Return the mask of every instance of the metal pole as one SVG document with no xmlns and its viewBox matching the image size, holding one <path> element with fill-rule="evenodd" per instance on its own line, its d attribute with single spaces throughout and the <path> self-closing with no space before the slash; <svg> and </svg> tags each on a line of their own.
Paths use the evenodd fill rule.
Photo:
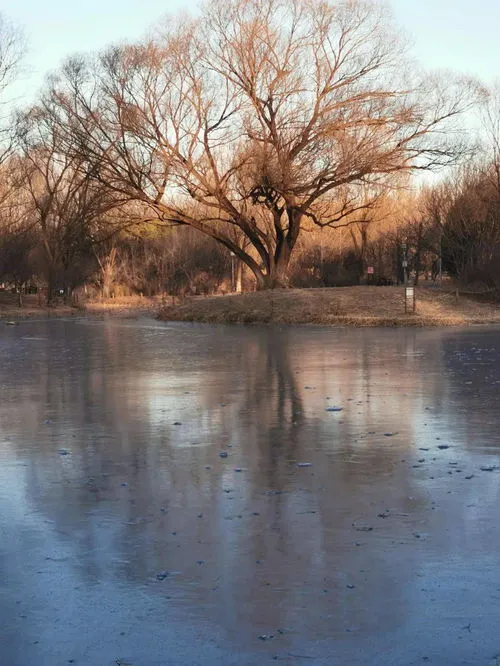
<svg viewBox="0 0 500 666">
<path fill-rule="evenodd" d="M 404 286 L 406 287 L 408 283 L 407 264 L 407 247 L 406 243 L 402 243 L 402 249 L 403 257 L 402 262 L 403 270 Z"/>
<path fill-rule="evenodd" d="M 439 258 L 439 283 L 440 289 L 442 286 L 442 230 L 440 236 Z"/>
<path fill-rule="evenodd" d="M 232 251 L 231 254 L 231 286 L 232 292 L 235 292 L 235 255 Z"/>
</svg>

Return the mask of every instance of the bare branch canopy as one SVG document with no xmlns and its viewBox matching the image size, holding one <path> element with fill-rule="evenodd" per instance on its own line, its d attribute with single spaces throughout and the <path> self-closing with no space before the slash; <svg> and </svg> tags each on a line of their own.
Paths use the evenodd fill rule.
<svg viewBox="0 0 500 666">
<path fill-rule="evenodd" d="M 172 20 L 147 43 L 112 48 L 95 59 L 72 59 L 53 80 L 43 102 L 48 119 L 60 127 L 59 137 L 66 150 L 72 152 L 90 176 L 124 199 L 143 203 L 161 222 L 189 226 L 221 242 L 252 270 L 259 288 L 286 285 L 290 258 L 302 229 L 310 225 L 325 226 L 354 223 L 394 180 L 415 170 L 433 169 L 454 163 L 466 150 L 459 122 L 462 113 L 474 104 L 479 92 L 470 80 L 422 75 L 408 57 L 404 43 L 387 9 L 377 1 L 361 0 L 318 2 L 311 0 L 212 0 L 204 4 L 199 18 L 182 23 Z"/>
</svg>

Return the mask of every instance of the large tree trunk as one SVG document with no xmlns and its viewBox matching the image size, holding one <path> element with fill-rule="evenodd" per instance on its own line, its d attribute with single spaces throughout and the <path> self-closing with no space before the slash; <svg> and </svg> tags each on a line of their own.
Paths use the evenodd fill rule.
<svg viewBox="0 0 500 666">
<path fill-rule="evenodd" d="M 288 283 L 284 280 L 280 280 L 277 276 L 271 276 L 265 275 L 262 284 L 257 285 L 257 290 L 262 290 L 283 289 L 288 287 Z"/>
<path fill-rule="evenodd" d="M 302 214 L 292 206 L 287 210 L 289 230 L 287 234 L 283 233 L 278 239 L 273 259 L 269 261 L 269 269 L 265 281 L 264 289 L 287 288 L 289 285 L 289 267 L 292 253 L 299 233 Z"/>
<path fill-rule="evenodd" d="M 291 230 L 287 233 L 280 233 L 273 253 L 265 249 L 261 248 L 260 255 L 261 262 L 259 265 L 252 256 L 242 251 L 237 253 L 239 261 L 236 263 L 245 263 L 250 269 L 255 276 L 257 290 L 265 290 L 279 288 L 287 288 L 289 285 L 289 267 L 293 249 L 297 240 L 301 215 L 294 210 L 289 213 L 289 225 Z"/>
<path fill-rule="evenodd" d="M 280 288 L 287 288 L 289 284 L 288 270 L 289 266 L 291 253 L 290 249 L 286 243 L 285 243 L 276 250 L 274 259 L 270 263 L 268 271 L 257 274 L 255 270 L 253 271 L 257 282 L 257 290 L 264 290 Z"/>
</svg>

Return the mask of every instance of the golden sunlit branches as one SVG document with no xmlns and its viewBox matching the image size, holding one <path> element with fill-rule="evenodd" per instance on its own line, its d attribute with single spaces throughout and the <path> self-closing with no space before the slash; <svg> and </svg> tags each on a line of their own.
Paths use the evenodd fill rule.
<svg viewBox="0 0 500 666">
<path fill-rule="evenodd" d="M 210 0 L 203 5 L 200 19 L 168 24 L 147 43 L 117 47 L 89 61 L 69 61 L 44 98 L 44 109 L 58 127 L 64 147 L 86 168 L 86 173 L 124 199 L 139 201 L 154 208 L 165 223 L 191 226 L 220 241 L 252 269 L 259 287 L 285 284 L 291 254 L 306 220 L 320 227 L 351 223 L 354 214 L 368 210 L 398 174 L 450 165 L 464 154 L 463 136 L 459 134 L 458 117 L 473 104 L 481 93 L 471 81 L 423 76 L 405 55 L 405 45 L 386 8 L 374 0 L 341 0 L 333 2 L 306 0 Z"/>
</svg>

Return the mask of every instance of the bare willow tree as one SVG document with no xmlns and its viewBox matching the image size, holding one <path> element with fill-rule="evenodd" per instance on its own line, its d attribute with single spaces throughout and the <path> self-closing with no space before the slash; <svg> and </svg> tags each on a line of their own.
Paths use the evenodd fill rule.
<svg viewBox="0 0 500 666">
<path fill-rule="evenodd" d="M 476 92 L 472 82 L 421 76 L 405 56 L 405 48 L 387 10 L 372 0 L 335 0 L 327 3 L 308 0 L 211 0 L 203 6 L 199 19 L 168 27 L 148 43 L 111 49 L 94 61 L 70 60 L 53 83 L 44 103 L 54 123 L 58 124 L 64 149 L 74 151 L 89 174 L 123 197 L 143 202 L 164 223 L 190 226 L 222 243 L 253 271 L 258 288 L 286 285 L 289 260 L 305 223 L 331 227 L 358 222 L 379 192 L 401 174 L 448 165 L 464 151 L 455 120 L 472 102 Z"/>
</svg>

